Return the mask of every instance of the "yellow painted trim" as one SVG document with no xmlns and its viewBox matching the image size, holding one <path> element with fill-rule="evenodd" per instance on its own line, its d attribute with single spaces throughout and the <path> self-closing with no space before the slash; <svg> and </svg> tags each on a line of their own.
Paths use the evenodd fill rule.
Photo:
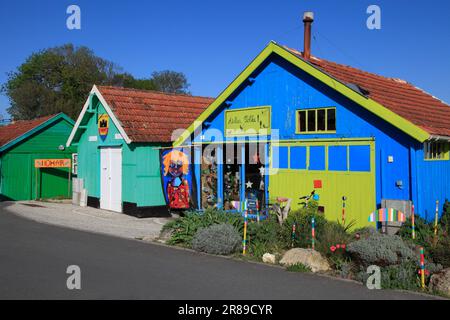
<svg viewBox="0 0 450 320">
<path fill-rule="evenodd" d="M 327 110 L 334 109 L 335 111 L 335 117 L 337 120 L 337 116 L 336 107 L 319 107 L 319 108 L 297 109 L 295 112 L 296 117 L 295 119 L 296 129 L 295 133 L 300 135 L 304 135 L 325 134 L 336 134 L 337 130 L 331 130 L 321 131 L 317 130 L 318 126 L 318 122 L 317 111 L 320 110 Z M 316 124 L 315 123 L 316 130 L 314 131 L 308 131 L 304 132 L 300 131 L 299 124 L 299 114 L 302 110 L 306 112 L 306 124 L 308 127 L 308 111 L 316 111 L 316 120 L 315 118 Z M 325 127 L 328 127 L 328 112 L 325 112 Z"/>
<path fill-rule="evenodd" d="M 238 75 L 235 79 L 187 129 L 172 145 L 178 146 L 186 140 L 221 104 L 225 102 L 228 97 L 251 76 L 254 71 L 272 54 L 274 53 L 291 63 L 325 84 L 339 92 L 348 98 L 389 123 L 420 142 L 424 142 L 430 137 L 429 133 L 375 101 L 356 92 L 344 84 L 333 78 L 276 43 L 270 42 L 260 54 Z"/>
</svg>

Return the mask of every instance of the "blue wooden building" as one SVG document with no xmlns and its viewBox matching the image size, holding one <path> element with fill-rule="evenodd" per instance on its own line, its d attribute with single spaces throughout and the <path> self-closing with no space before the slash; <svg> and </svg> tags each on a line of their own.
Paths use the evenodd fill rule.
<svg viewBox="0 0 450 320">
<path fill-rule="evenodd" d="M 417 213 L 428 220 L 434 217 L 437 199 L 440 204 L 440 212 L 446 198 L 450 198 L 450 106 L 404 80 L 385 77 L 318 58 L 310 54 L 309 35 L 306 31 L 304 53 L 271 41 L 263 50 L 212 103 L 174 144 L 175 147 L 193 146 L 195 158 L 195 177 L 198 191 L 196 195 L 199 208 L 217 206 L 232 210 L 252 192 L 263 203 L 282 197 L 293 199 L 293 208 L 299 207 L 297 199 L 315 190 L 320 196 L 321 208 L 327 218 L 333 220 L 340 219 L 344 197 L 346 201 L 347 220 L 356 220 L 357 226 L 367 225 L 368 214 L 382 206 L 383 200 L 394 200 L 414 203 Z M 310 28 L 311 20 L 304 23 Z"/>
</svg>

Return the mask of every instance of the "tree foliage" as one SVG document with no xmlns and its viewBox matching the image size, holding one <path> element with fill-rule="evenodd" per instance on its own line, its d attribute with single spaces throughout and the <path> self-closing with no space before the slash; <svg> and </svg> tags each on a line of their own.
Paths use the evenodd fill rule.
<svg viewBox="0 0 450 320">
<path fill-rule="evenodd" d="M 62 112 L 74 118 L 78 115 L 93 85 L 111 85 L 137 89 L 154 90 L 177 93 L 189 93 L 187 89 L 189 85 L 186 78 L 182 73 L 171 71 L 154 72 L 150 78 L 144 79 L 136 79 L 131 74 L 124 72 L 114 63 L 95 55 L 92 50 L 84 46 L 76 47 L 70 43 L 62 46 L 46 49 L 32 54 L 14 71 L 9 73 L 7 80 L 2 86 L 1 91 L 8 96 L 11 106 L 7 110 L 13 119 L 30 119 L 41 116 Z"/>
</svg>

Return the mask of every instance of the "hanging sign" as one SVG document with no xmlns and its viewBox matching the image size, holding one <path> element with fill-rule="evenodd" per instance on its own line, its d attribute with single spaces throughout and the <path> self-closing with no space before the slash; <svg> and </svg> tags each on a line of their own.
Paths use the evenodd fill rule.
<svg viewBox="0 0 450 320">
<path fill-rule="evenodd" d="M 271 115 L 270 106 L 264 106 L 262 107 L 257 107 L 241 109 L 229 110 L 225 111 L 225 135 L 229 137 L 234 136 L 243 136 L 266 135 L 270 134 L 271 123 L 270 119 Z"/>
<path fill-rule="evenodd" d="M 108 114 L 99 114 L 98 119 L 98 130 L 100 138 L 104 141 L 106 138 L 108 134 L 109 128 L 109 118 Z"/>
<path fill-rule="evenodd" d="M 35 168 L 70 168 L 71 166 L 71 160 L 69 159 L 36 159 L 35 162 Z"/>
</svg>

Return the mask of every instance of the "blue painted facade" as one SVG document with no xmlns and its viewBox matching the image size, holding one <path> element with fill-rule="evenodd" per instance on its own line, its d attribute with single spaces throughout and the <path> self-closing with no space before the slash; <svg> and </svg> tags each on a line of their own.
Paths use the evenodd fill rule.
<svg viewBox="0 0 450 320">
<path fill-rule="evenodd" d="M 253 137 L 241 138 L 229 138 L 221 136 L 224 131 L 224 110 L 240 109 L 259 106 L 271 106 L 271 128 L 279 130 L 279 140 L 333 139 L 366 138 L 375 139 L 375 148 L 376 206 L 380 207 L 382 199 L 411 200 L 415 203 L 417 213 L 426 218 L 434 217 L 435 203 L 438 198 L 442 205 L 446 198 L 450 198 L 450 160 L 425 161 L 423 155 L 423 145 L 385 121 L 280 57 L 272 54 L 252 75 L 253 81 L 247 81 L 229 97 L 230 106 L 223 105 L 207 119 L 207 131 L 203 130 L 203 141 L 198 134 L 193 140 L 197 142 L 220 141 L 238 141 L 245 140 L 252 141 Z M 329 134 L 296 134 L 296 110 L 321 108 L 324 107 L 336 107 L 336 133 Z M 367 150 L 355 147 L 351 152 L 356 157 L 363 159 L 367 156 Z M 355 165 L 350 164 L 350 171 L 366 170 Z M 336 161 L 336 170 L 348 164 Z M 338 159 L 341 151 L 337 148 L 332 151 Z M 211 129 L 216 129 L 217 136 L 210 137 Z M 283 151 L 280 149 L 280 165 L 283 165 Z M 300 158 L 304 151 L 299 148 L 296 152 Z M 221 180 L 219 174 L 219 193 L 221 190 Z M 298 162 L 299 170 L 304 165 Z M 272 137 L 267 137 L 268 140 L 275 137 L 272 131 Z M 199 165 L 195 171 L 200 172 Z M 316 166 L 324 166 L 318 162 Z M 313 152 L 323 152 L 318 149 Z"/>
</svg>

